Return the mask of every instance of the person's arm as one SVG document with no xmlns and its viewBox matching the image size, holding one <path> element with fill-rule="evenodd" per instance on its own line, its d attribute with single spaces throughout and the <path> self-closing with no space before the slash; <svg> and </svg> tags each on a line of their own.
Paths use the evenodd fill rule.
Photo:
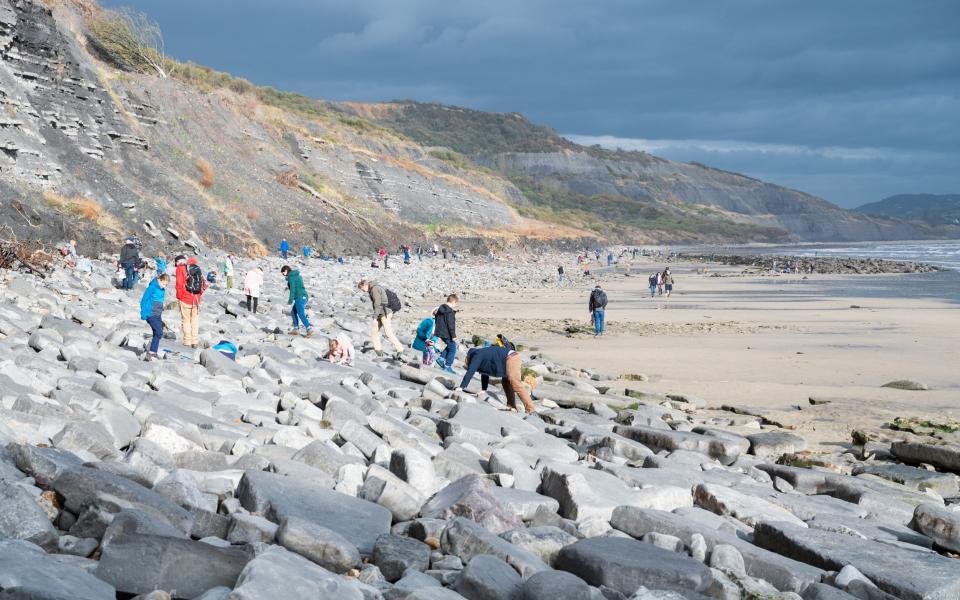
<svg viewBox="0 0 960 600">
<path fill-rule="evenodd" d="M 466 389 L 479 367 L 480 361 L 478 357 L 474 357 L 470 362 L 459 387 L 462 389 Z M 486 375 L 482 375 L 481 382 L 483 386 L 483 379 L 488 377 Z"/>
<path fill-rule="evenodd" d="M 185 269 L 181 269 L 180 264 L 176 268 L 175 277 L 175 281 L 176 295 L 178 299 L 182 297 L 186 294 L 185 283 Z"/>
</svg>

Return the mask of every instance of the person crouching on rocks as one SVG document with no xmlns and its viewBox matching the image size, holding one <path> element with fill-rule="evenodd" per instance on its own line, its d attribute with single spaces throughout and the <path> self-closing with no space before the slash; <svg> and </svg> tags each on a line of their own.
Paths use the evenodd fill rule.
<svg viewBox="0 0 960 600">
<path fill-rule="evenodd" d="M 305 306 L 310 298 L 304 286 L 303 280 L 299 270 L 293 269 L 289 266 L 285 265 L 281 270 L 281 274 L 286 278 L 289 290 L 288 304 L 292 305 L 291 314 L 293 324 L 293 328 L 290 332 L 291 335 L 299 335 L 301 321 L 305 329 L 304 337 L 311 337 L 313 333 L 312 327 L 306 314 Z"/>
<path fill-rule="evenodd" d="M 346 364 L 351 367 L 354 366 L 354 347 L 350 338 L 344 333 L 340 333 L 334 338 L 330 339 L 327 358 L 331 363 L 338 364 Z"/>
<path fill-rule="evenodd" d="M 165 289 L 169 281 L 169 276 L 162 272 L 150 282 L 140 301 L 140 311 L 141 319 L 145 321 L 150 325 L 152 332 L 152 338 L 145 360 L 153 360 L 158 358 L 157 354 L 163 334 L 162 314 L 165 300 Z"/>
<path fill-rule="evenodd" d="M 207 288 L 202 271 L 194 257 L 187 259 L 181 255 L 175 258 L 176 270 L 176 295 L 179 305 L 181 320 L 181 328 L 184 345 L 191 348 L 199 348 L 199 321 L 201 297 Z"/>
<path fill-rule="evenodd" d="M 527 390 L 522 380 L 522 368 L 520 355 L 511 346 L 503 347 L 494 345 L 482 348 L 473 348 L 468 351 L 465 361 L 466 372 L 460 385 L 460 389 L 465 389 L 470 383 L 474 375 L 479 372 L 481 376 L 481 389 L 486 392 L 490 377 L 497 377 L 502 379 L 502 385 L 507 402 L 511 408 L 516 409 L 516 395 L 520 396 L 527 414 L 535 413 L 535 407 Z"/>
</svg>

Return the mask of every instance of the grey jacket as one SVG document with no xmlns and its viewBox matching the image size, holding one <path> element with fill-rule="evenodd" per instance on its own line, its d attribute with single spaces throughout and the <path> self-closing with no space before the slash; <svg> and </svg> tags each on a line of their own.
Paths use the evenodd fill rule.
<svg viewBox="0 0 960 600">
<path fill-rule="evenodd" d="M 375 282 L 372 281 L 368 283 L 368 293 L 372 303 L 373 309 L 373 314 L 374 318 L 377 318 L 385 316 L 390 312 L 388 306 L 388 300 L 385 288 Z"/>
</svg>

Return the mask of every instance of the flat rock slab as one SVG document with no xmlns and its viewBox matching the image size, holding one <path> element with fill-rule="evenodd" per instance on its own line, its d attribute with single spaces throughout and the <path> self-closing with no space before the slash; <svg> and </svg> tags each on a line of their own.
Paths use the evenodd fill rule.
<svg viewBox="0 0 960 600">
<path fill-rule="evenodd" d="M 402 578 L 407 570 L 424 571 L 430 566 L 430 547 L 421 541 L 408 537 L 392 535 L 383 535 L 378 538 L 374 549 L 372 561 L 380 570 L 388 582 L 395 582 Z"/>
<path fill-rule="evenodd" d="M 909 464 L 916 464 L 927 463 L 939 468 L 956 473 L 960 473 L 960 445 L 943 443 L 923 443 L 907 441 L 896 441 L 891 444 L 891 452 L 900 460 Z"/>
<path fill-rule="evenodd" d="M 521 588 L 521 577 L 512 567 L 502 560 L 494 556 L 486 555 L 478 555 L 469 561 L 460 574 L 453 588 L 459 593 L 470 600 L 511 600 L 519 595 Z"/>
<path fill-rule="evenodd" d="M 948 498 L 960 495 L 960 477 L 951 473 L 942 473 L 900 464 L 868 464 L 855 466 L 852 472 L 854 476 L 865 473 L 884 478 L 919 491 L 930 490 L 937 492 L 941 497 Z"/>
<path fill-rule="evenodd" d="M 894 545 L 864 540 L 851 543 L 851 536 L 833 532 L 778 523 L 761 523 L 754 530 L 754 540 L 759 546 L 825 569 L 837 571 L 848 565 L 854 566 L 881 589 L 905 600 L 946 600 L 960 598 L 960 562 L 931 552 L 909 550 Z"/>
<path fill-rule="evenodd" d="M 82 569 L 59 560 L 53 555 L 49 555 L 36 545 L 22 540 L 0 540 L 0 587 L 3 596 L 13 599 L 62 600 L 116 600 L 116 591 L 113 586 Z"/>
<path fill-rule="evenodd" d="M 20 485 L 0 480 L 0 539 L 5 538 L 19 539 L 34 543 L 49 550 L 55 550 L 57 546 L 58 533 L 51 523 L 47 515 L 38 503 L 39 498 Z"/>
<path fill-rule="evenodd" d="M 778 457 L 784 454 L 800 452 L 806 449 L 807 443 L 801 436 L 783 431 L 766 431 L 746 436 L 750 443 L 750 454 L 760 457 Z"/>
<path fill-rule="evenodd" d="M 457 556 L 466 563 L 476 555 L 487 554 L 496 556 L 510 565 L 524 578 L 538 572 L 550 570 L 550 567 L 532 552 L 515 546 L 486 530 L 474 522 L 464 518 L 458 517 L 449 522 L 441 534 L 441 548 L 446 552 Z"/>
<path fill-rule="evenodd" d="M 501 437 L 503 430 L 508 430 L 514 433 L 534 433 L 538 431 L 535 427 L 525 421 L 516 413 L 501 411 L 486 405 L 475 403 L 460 403 L 451 411 L 451 415 L 441 423 L 446 436 L 459 435 L 461 429 L 476 430 L 497 438 Z"/>
<path fill-rule="evenodd" d="M 117 513 L 121 508 L 136 508 L 162 517 L 175 527 L 186 533 L 191 532 L 193 519 L 190 512 L 163 496 L 141 485 L 123 477 L 104 471 L 87 467 L 75 467 L 65 471 L 55 481 L 53 487 L 65 500 L 65 508 L 76 514 L 80 514 L 84 508 L 98 502 L 105 506 L 116 508 Z"/>
<path fill-rule="evenodd" d="M 277 546 L 270 546 L 247 564 L 242 571 L 230 596 L 230 600 L 259 600 L 281 598 L 290 600 L 304 598 L 338 600 L 363 600 L 366 596 L 360 591 L 358 582 L 343 579 L 302 557 Z"/>
<path fill-rule="evenodd" d="M 951 510 L 941 505 L 930 503 L 920 505 L 916 507 L 912 525 L 916 529 L 932 539 L 936 544 L 953 552 L 960 552 L 960 512 Z"/>
<path fill-rule="evenodd" d="M 557 568 L 574 574 L 593 586 L 606 585 L 626 595 L 632 595 L 639 587 L 644 586 L 660 590 L 668 590 L 680 592 L 705 592 L 712 580 L 712 574 L 709 568 L 697 560 L 632 539 L 609 537 L 601 537 L 582 540 L 561 550 L 556 561 Z"/>
<path fill-rule="evenodd" d="M 580 578 L 564 571 L 548 571 L 535 574 L 524 582 L 519 600 L 591 600 L 592 596 L 590 586 Z"/>
<path fill-rule="evenodd" d="M 730 515 L 750 526 L 754 526 L 758 523 L 766 521 L 785 522 L 802 527 L 807 527 L 803 521 L 787 510 L 760 498 L 748 495 L 731 488 L 715 484 L 700 484 L 694 490 L 694 498 L 696 505 L 722 516 Z"/>
<path fill-rule="evenodd" d="M 192 540 L 150 535 L 133 534 L 115 536 L 103 551 L 96 572 L 97 577 L 115 586 L 118 591 L 134 594 L 146 594 L 155 590 L 166 590 L 174 597 L 193 598 L 212 588 L 220 586 L 233 587 L 245 566 L 253 557 L 252 549 L 246 546 L 219 547 Z"/>
<path fill-rule="evenodd" d="M 746 449 L 742 442 L 725 437 L 703 435 L 695 433 L 667 430 L 643 426 L 618 426 L 614 428 L 614 433 L 643 444 L 656 451 L 663 450 L 688 450 L 700 453 L 715 458 L 725 465 L 732 464 Z"/>
<path fill-rule="evenodd" d="M 259 471 L 246 471 L 237 489 L 237 497 L 245 509 L 266 515 L 278 524 L 288 517 L 297 517 L 310 521 L 335 532 L 354 543 L 361 554 L 369 556 L 373 551 L 376 539 L 381 535 L 389 532 L 392 521 L 392 514 L 381 506 L 314 484 L 290 477 Z"/>
<path fill-rule="evenodd" d="M 500 502 L 492 490 L 493 482 L 478 475 L 469 475 L 446 486 L 425 503 L 420 511 L 422 517 L 448 519 L 455 517 L 465 517 L 480 524 L 495 535 L 522 525 L 520 516 L 507 506 Z"/>
</svg>

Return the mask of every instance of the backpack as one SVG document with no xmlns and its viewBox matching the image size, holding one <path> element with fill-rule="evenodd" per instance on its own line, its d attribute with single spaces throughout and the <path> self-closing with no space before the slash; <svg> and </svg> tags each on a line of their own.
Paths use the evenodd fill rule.
<svg viewBox="0 0 960 600">
<path fill-rule="evenodd" d="M 398 296 L 392 290 L 386 289 L 387 302 L 387 306 L 392 312 L 396 313 L 402 309 L 402 304 Z"/>
<path fill-rule="evenodd" d="M 593 299 L 595 307 L 601 309 L 605 307 L 608 300 L 605 291 L 599 289 L 595 289 L 592 294 Z"/>
<path fill-rule="evenodd" d="M 192 294 L 202 294 L 204 289 L 204 276 L 202 271 L 199 266 L 194 264 L 194 265 L 187 265 L 185 287 L 186 291 Z"/>
</svg>

